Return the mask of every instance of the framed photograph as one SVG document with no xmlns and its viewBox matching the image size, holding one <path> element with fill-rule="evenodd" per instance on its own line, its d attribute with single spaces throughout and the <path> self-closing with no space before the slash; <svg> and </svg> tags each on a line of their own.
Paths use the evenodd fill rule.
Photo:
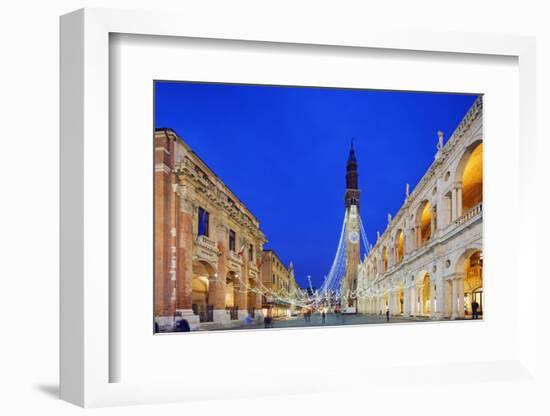
<svg viewBox="0 0 550 416">
<path fill-rule="evenodd" d="M 155 258 L 154 333 L 290 328 L 467 319 L 483 319 L 483 117 L 482 94 L 423 93 L 350 89 L 162 81 L 154 82 L 155 116 L 154 150 L 155 154 L 154 189 Z M 443 130 L 431 131 L 435 125 L 452 132 L 446 141 Z M 370 185 L 364 193 L 358 177 Z M 177 132 L 190 131 L 186 140 Z M 402 186 L 392 190 L 400 179 Z"/>
<path fill-rule="evenodd" d="M 318 29 L 304 34 L 298 26 L 285 28 L 241 22 L 211 22 L 172 14 L 86 9 L 61 17 L 61 397 L 82 407 L 280 394 L 304 394 L 367 388 L 377 390 L 377 380 L 398 380 L 395 389 L 407 389 L 422 379 L 440 383 L 524 380 L 535 376 L 536 324 L 518 322 L 519 311 L 535 305 L 536 270 L 533 262 L 524 262 L 534 250 L 534 219 L 523 214 L 534 191 L 528 180 L 534 166 L 532 118 L 535 113 L 534 39 L 524 37 L 460 33 L 388 32 L 374 28 L 352 33 Z M 307 382 L 288 383 L 304 376 L 304 362 L 308 367 Z M 507 221 L 510 216 L 521 218 L 521 228 Z"/>
</svg>

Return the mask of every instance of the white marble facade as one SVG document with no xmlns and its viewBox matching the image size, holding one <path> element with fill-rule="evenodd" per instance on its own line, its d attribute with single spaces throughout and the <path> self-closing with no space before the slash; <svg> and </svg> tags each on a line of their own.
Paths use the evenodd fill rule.
<svg viewBox="0 0 550 416">
<path fill-rule="evenodd" d="M 482 173 L 481 169 L 483 132 L 482 127 L 482 97 L 480 96 L 474 103 L 448 141 L 443 146 L 444 138 L 441 132 L 433 139 L 436 144 L 435 160 L 411 194 L 406 186 L 404 203 L 393 219 L 389 214 L 387 227 L 358 267 L 358 312 L 377 314 L 389 311 L 391 315 L 424 316 L 436 319 L 451 318 L 463 318 L 468 311 L 468 298 L 465 294 L 465 276 L 470 256 L 475 253 L 483 259 L 482 244 L 483 210 L 480 180 Z M 475 149 L 478 158 L 477 195 L 468 188 L 468 195 L 463 196 L 465 175 L 472 175 L 465 169 Z M 482 278 L 479 272 L 479 281 L 476 287 L 477 294 L 482 294 Z M 468 204 L 464 204 L 463 197 L 468 199 Z M 472 285 L 466 285 L 466 290 L 470 290 Z"/>
</svg>

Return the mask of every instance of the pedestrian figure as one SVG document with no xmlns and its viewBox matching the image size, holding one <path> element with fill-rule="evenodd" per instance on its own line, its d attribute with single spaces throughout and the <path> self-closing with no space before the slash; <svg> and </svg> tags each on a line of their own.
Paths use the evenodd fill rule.
<svg viewBox="0 0 550 416">
<path fill-rule="evenodd" d="M 479 304 L 474 300 L 471 305 L 472 309 L 472 319 L 478 319 L 478 312 Z"/>
<path fill-rule="evenodd" d="M 390 320 L 390 311 L 388 306 L 386 306 L 386 317 L 388 323 Z"/>
<path fill-rule="evenodd" d="M 190 332 L 190 326 L 187 320 L 183 319 L 180 319 L 176 324 L 176 332 Z"/>
<path fill-rule="evenodd" d="M 267 316 L 264 317 L 264 327 L 267 328 L 271 328 L 274 326 L 272 325 L 273 319 L 270 313 L 268 313 Z"/>
<path fill-rule="evenodd" d="M 322 324 L 325 324 L 326 316 L 326 308 L 322 308 L 321 313 L 322 320 Z"/>
</svg>

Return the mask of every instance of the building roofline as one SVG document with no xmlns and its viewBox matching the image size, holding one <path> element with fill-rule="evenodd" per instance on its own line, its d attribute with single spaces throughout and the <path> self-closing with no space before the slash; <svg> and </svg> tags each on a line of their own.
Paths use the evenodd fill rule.
<svg viewBox="0 0 550 416">
<path fill-rule="evenodd" d="M 453 132 L 440 151 L 441 151 L 442 156 L 441 160 L 433 160 L 430 165 L 415 186 L 409 196 L 400 207 L 384 231 L 380 234 L 380 238 L 372 246 L 373 250 L 380 245 L 386 234 L 394 224 L 398 222 L 401 218 L 406 209 L 422 190 L 429 180 L 428 178 L 428 174 L 434 171 L 436 167 L 446 159 L 451 148 L 462 136 L 466 127 L 467 121 L 470 118 L 477 118 L 483 110 L 483 94 L 479 94 L 476 99 L 465 113 L 461 120 Z M 370 254 L 366 257 L 370 257 Z"/>
<path fill-rule="evenodd" d="M 174 129 L 167 127 L 163 127 L 159 128 L 155 128 L 155 133 L 172 133 L 186 148 L 189 152 L 195 156 L 214 177 L 220 181 L 223 186 L 233 198 L 241 204 L 246 211 L 259 226 L 260 222 L 258 218 L 253 214 L 247 206 L 215 172 L 183 139 Z"/>
<path fill-rule="evenodd" d="M 289 271 L 289 269 L 288 268 L 278 255 L 276 251 L 274 249 L 270 248 L 266 249 L 264 247 L 263 252 L 269 252 L 273 253 L 273 254 L 285 268 L 287 271 L 288 273 Z"/>
</svg>

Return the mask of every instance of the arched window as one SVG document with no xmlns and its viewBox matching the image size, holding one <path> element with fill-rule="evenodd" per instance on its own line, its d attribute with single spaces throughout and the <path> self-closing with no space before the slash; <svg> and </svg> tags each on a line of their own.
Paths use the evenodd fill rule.
<svg viewBox="0 0 550 416">
<path fill-rule="evenodd" d="M 384 246 L 382 252 L 382 268 L 381 272 L 384 273 L 387 271 L 388 265 L 388 255 L 386 246 Z"/>
<path fill-rule="evenodd" d="M 425 201 L 421 206 L 419 211 L 420 241 L 420 246 L 430 239 L 432 230 L 431 231 L 432 216 L 431 209 L 429 201 Z"/>
<path fill-rule="evenodd" d="M 465 164 L 461 180 L 462 180 L 462 213 L 466 213 L 483 201 L 483 144 L 479 142 L 472 150 Z"/>
<path fill-rule="evenodd" d="M 401 262 L 404 256 L 405 250 L 405 239 L 404 234 L 402 230 L 399 230 L 396 236 L 395 246 L 395 250 L 396 262 L 397 263 Z"/>
</svg>

